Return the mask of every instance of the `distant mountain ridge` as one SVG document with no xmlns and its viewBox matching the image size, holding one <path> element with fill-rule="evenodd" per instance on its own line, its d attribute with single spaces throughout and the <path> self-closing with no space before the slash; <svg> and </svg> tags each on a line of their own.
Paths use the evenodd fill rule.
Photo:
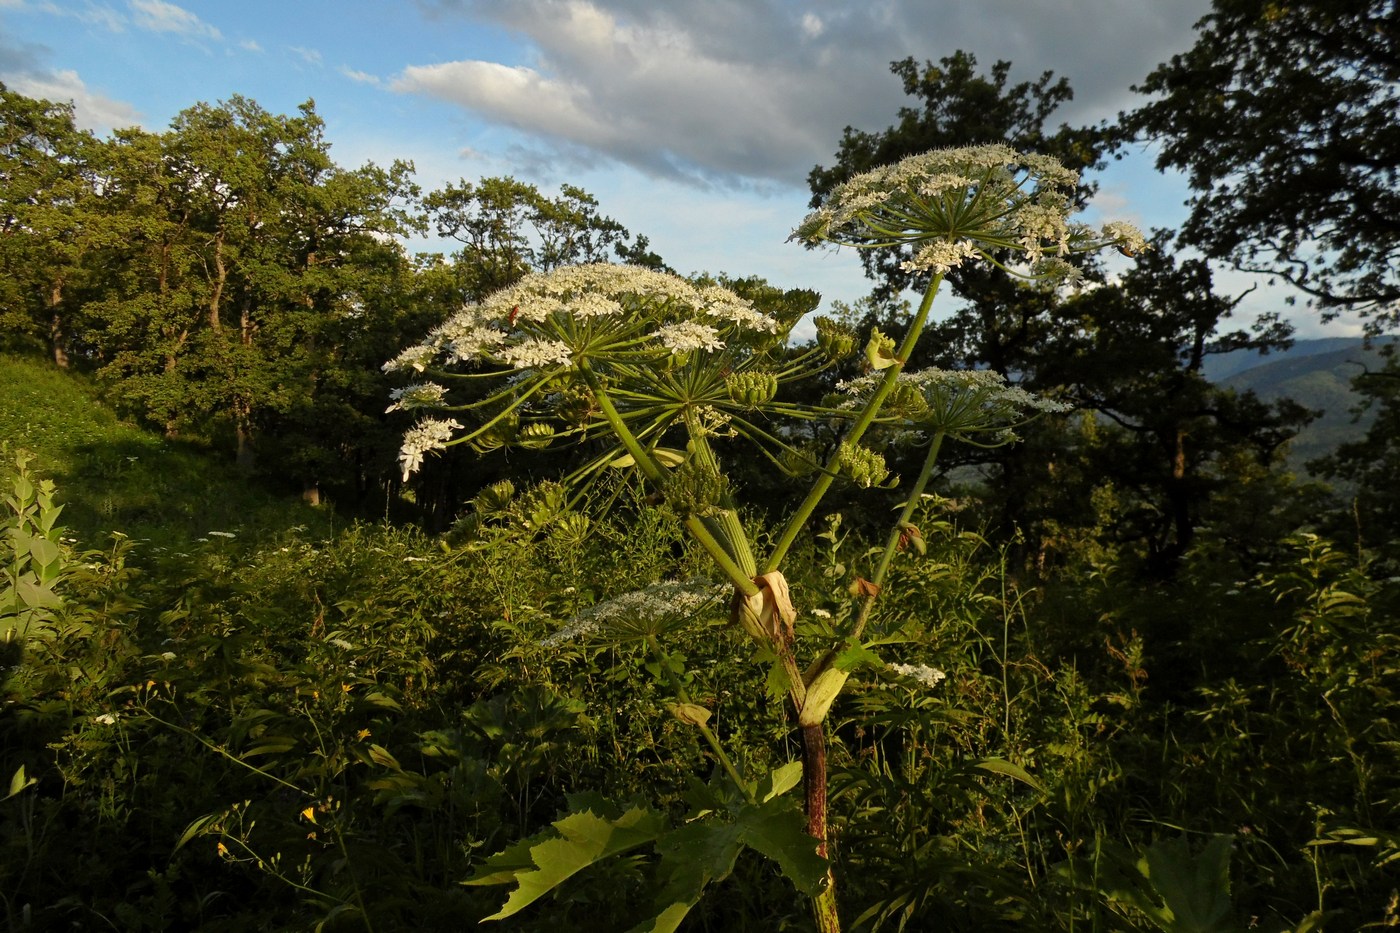
<svg viewBox="0 0 1400 933">
<path fill-rule="evenodd" d="M 1221 383 L 1238 374 L 1248 370 L 1288 360 L 1297 360 L 1314 356 L 1361 348 L 1365 342 L 1360 338 L 1352 337 L 1337 337 L 1296 340 L 1289 349 L 1263 354 L 1249 350 L 1238 350 L 1227 353 L 1208 356 L 1204 363 L 1204 374 L 1210 382 Z M 1381 341 L 1394 341 L 1396 337 L 1386 337 Z"/>
<path fill-rule="evenodd" d="M 1376 370 L 1386 365 L 1382 347 L 1400 338 L 1389 336 L 1374 340 L 1369 347 L 1361 338 L 1326 338 L 1296 341 L 1290 349 L 1265 356 L 1252 351 L 1239 351 L 1208 358 L 1205 367 L 1206 378 L 1222 386 L 1256 393 L 1262 400 L 1291 399 L 1309 409 L 1322 412 L 1318 419 L 1303 429 L 1290 446 L 1288 464 L 1303 474 L 1307 462 L 1334 451 L 1341 444 L 1363 437 L 1371 421 L 1368 412 L 1357 418 L 1352 412 L 1362 399 L 1351 387 L 1352 380 L 1367 369 Z"/>
</svg>

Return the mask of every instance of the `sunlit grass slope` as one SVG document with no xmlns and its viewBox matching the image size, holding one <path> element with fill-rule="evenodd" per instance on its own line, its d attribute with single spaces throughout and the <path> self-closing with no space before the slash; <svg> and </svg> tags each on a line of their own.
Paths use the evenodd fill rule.
<svg viewBox="0 0 1400 933">
<path fill-rule="evenodd" d="M 195 447 L 184 445 L 120 420 L 100 399 L 93 385 L 81 375 L 60 371 L 44 360 L 6 354 L 0 355 L 0 442 L 33 452 L 35 469 L 56 482 L 65 507 L 62 521 L 87 545 L 101 545 L 112 530 L 160 544 L 174 545 L 220 531 L 246 538 L 302 524 L 314 529 L 330 524 L 330 513 L 308 507 L 297 499 L 272 495 L 231 464 Z"/>
</svg>

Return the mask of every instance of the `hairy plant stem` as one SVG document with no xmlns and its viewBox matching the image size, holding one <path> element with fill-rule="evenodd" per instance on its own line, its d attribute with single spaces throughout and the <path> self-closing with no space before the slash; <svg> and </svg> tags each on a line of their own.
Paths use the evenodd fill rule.
<svg viewBox="0 0 1400 933">
<path fill-rule="evenodd" d="M 943 278 L 942 274 L 936 274 L 930 283 L 891 366 L 886 368 L 884 377 L 843 439 L 843 443 L 856 444 L 874 421 L 885 400 L 893 389 L 899 375 L 918 341 Z M 839 449 L 831 457 L 802 503 L 790 518 L 764 566 L 764 573 L 779 569 L 787 553 L 839 473 Z"/>
<path fill-rule="evenodd" d="M 807 833 L 817 841 L 817 852 L 821 857 L 829 859 L 827 816 L 827 772 L 825 722 L 802 727 L 802 753 L 804 784 L 804 804 L 807 817 Z M 841 925 L 837 907 L 835 879 L 833 868 L 829 864 L 823 890 L 811 899 L 818 933 L 840 933 Z"/>
</svg>

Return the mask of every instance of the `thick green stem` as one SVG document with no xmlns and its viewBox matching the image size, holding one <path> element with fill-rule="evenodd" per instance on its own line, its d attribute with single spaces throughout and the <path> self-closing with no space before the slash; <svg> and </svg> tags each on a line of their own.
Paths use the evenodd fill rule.
<svg viewBox="0 0 1400 933">
<path fill-rule="evenodd" d="M 932 280 L 891 366 L 886 368 L 884 377 L 854 422 L 844 439 L 844 443 L 856 444 L 874 421 L 885 400 L 893 389 L 899 374 L 921 335 L 943 277 L 939 273 Z M 785 556 L 827 492 L 839 471 L 839 450 L 832 457 L 803 502 L 790 518 L 764 567 L 765 573 L 779 569 Z"/>
<path fill-rule="evenodd" d="M 731 501 L 723 501 L 720 515 L 703 519 L 705 525 L 725 547 L 725 549 L 749 579 L 757 575 L 757 565 L 749 541 Z M 702 466 L 718 475 L 720 471 L 719 462 L 708 442 L 704 430 L 693 417 L 687 416 L 686 421 L 687 432 L 690 438 L 692 454 Z"/>
</svg>

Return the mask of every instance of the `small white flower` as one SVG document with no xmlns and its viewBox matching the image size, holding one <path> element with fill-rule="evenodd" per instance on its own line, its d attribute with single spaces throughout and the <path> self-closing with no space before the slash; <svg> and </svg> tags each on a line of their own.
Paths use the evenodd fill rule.
<svg viewBox="0 0 1400 933">
<path fill-rule="evenodd" d="M 113 713 L 106 713 L 101 715 L 93 717 L 92 721 L 97 724 L 110 726 L 115 724 L 119 718 L 117 714 Z"/>
<path fill-rule="evenodd" d="M 973 242 L 966 240 L 951 241 L 939 239 L 929 243 L 918 251 L 911 260 L 901 263 L 901 269 L 907 272 L 927 270 L 941 275 L 961 265 L 964 259 L 975 257 L 980 253 Z"/>
<path fill-rule="evenodd" d="M 688 321 L 661 326 L 654 336 L 675 355 L 698 350 L 720 350 L 724 348 L 724 344 L 719 338 L 717 329 L 709 325 Z"/>
<path fill-rule="evenodd" d="M 403 468 L 403 478 L 406 482 L 410 475 L 420 468 L 424 454 L 430 451 L 444 449 L 455 431 L 463 426 L 454 420 L 425 419 L 405 433 L 399 456 L 400 463 Z"/>
<path fill-rule="evenodd" d="M 890 664 L 890 669 L 903 676 L 911 678 L 931 689 L 947 678 L 946 672 L 924 664 Z"/>
<path fill-rule="evenodd" d="M 707 581 L 667 582 L 652 584 L 641 590 L 625 593 L 587 609 L 571 619 L 569 623 L 540 642 L 541 647 L 555 647 L 572 641 L 588 639 L 596 635 L 623 640 L 661 633 L 682 623 L 725 595 L 727 588 Z"/>
<path fill-rule="evenodd" d="M 407 369 L 411 369 L 421 372 L 432 362 L 435 352 L 432 346 L 422 344 L 405 349 L 396 358 L 384 364 L 382 370 L 387 373 Z"/>
<path fill-rule="evenodd" d="M 565 343 L 539 338 L 529 338 L 518 343 L 504 347 L 496 353 L 502 361 L 519 369 L 538 368 L 554 365 L 568 365 L 572 357 L 570 348 Z"/>
<path fill-rule="evenodd" d="M 420 408 L 440 406 L 444 401 L 446 390 L 442 385 L 430 383 L 415 384 L 391 390 L 391 398 L 395 401 L 384 411 L 388 413 L 401 410 L 405 411 Z"/>
<path fill-rule="evenodd" d="M 1119 221 L 1104 223 L 1102 230 L 1102 234 L 1105 239 L 1112 240 L 1123 251 L 1130 255 L 1135 254 L 1147 248 L 1148 244 L 1146 238 L 1138 228 L 1131 224 Z"/>
</svg>

